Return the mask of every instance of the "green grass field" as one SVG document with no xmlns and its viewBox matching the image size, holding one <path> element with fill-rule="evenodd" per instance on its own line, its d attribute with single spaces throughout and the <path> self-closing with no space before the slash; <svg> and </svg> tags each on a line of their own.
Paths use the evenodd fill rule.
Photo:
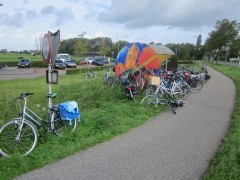
<svg viewBox="0 0 240 180">
<path fill-rule="evenodd" d="M 0 158 L 0 179 L 9 179 L 63 158 L 78 151 L 82 150 L 104 141 L 108 140 L 117 135 L 128 131 L 133 128 L 146 122 L 149 118 L 158 114 L 166 108 L 164 107 L 150 109 L 140 104 L 143 95 L 139 94 L 137 97 L 138 103 L 134 103 L 133 101 L 126 98 L 123 89 L 119 88 L 112 89 L 111 87 L 105 86 L 102 82 L 103 72 L 98 72 L 99 77 L 95 79 L 84 79 L 83 74 L 73 75 L 63 75 L 59 77 L 59 85 L 53 85 L 53 92 L 57 92 L 58 96 L 55 101 L 55 103 L 64 102 L 70 100 L 74 100 L 78 102 L 81 115 L 81 122 L 78 127 L 76 132 L 69 137 L 64 139 L 60 138 L 53 134 L 47 133 L 40 131 L 39 137 L 40 137 L 36 147 L 32 153 L 25 157 Z M 47 100 L 45 96 L 48 92 L 48 87 L 43 76 L 33 80 L 12 80 L 10 84 L 9 81 L 0 81 L 1 92 L 0 101 L 0 125 L 16 116 L 15 104 L 16 96 L 23 92 L 34 92 L 35 94 L 29 97 L 29 106 L 38 114 L 46 118 L 47 116 Z"/>
<path fill-rule="evenodd" d="M 108 140 L 117 135 L 128 131 L 136 126 L 144 124 L 149 118 L 158 114 L 165 110 L 165 107 L 150 109 L 143 106 L 139 103 L 143 96 L 141 93 L 137 96 L 137 104 L 126 98 L 121 88 L 113 89 L 102 84 L 102 77 L 104 72 L 99 72 L 99 78 L 93 79 L 83 79 L 83 74 L 69 75 L 61 75 L 59 78 L 59 85 L 53 85 L 53 92 L 59 93 L 55 103 L 64 102 L 68 100 L 74 100 L 78 102 L 79 107 L 81 114 L 81 122 L 78 127 L 76 132 L 64 139 L 56 136 L 52 134 L 39 131 L 39 140 L 37 146 L 31 154 L 25 157 L 18 157 L 4 158 L 0 157 L 0 179 L 9 179 L 33 170 L 77 152 L 95 145 L 96 144 Z M 237 87 L 236 102 L 236 108 L 232 118 L 228 133 L 219 151 L 212 160 L 209 168 L 203 179 L 239 179 L 240 175 L 240 78 L 240 69 L 236 67 L 217 65 L 212 65 L 212 67 L 233 79 Z M 23 80 L 23 79 L 8 81 L 0 81 L 1 92 L 0 99 L 0 125 L 16 116 L 15 97 L 24 92 L 33 92 L 36 94 L 29 97 L 29 105 L 32 109 L 43 117 L 47 118 L 47 100 L 45 96 L 48 92 L 48 87 L 44 77 L 40 77 L 34 80 Z"/>
<path fill-rule="evenodd" d="M 42 55 L 36 55 L 34 56 L 30 54 L 25 54 L 11 53 L 3 54 L 5 53 L 0 53 L 0 62 L 17 62 L 22 58 L 29 58 L 33 61 L 43 61 Z M 72 59 L 75 60 L 80 60 L 75 56 L 71 56 Z"/>
<path fill-rule="evenodd" d="M 32 56 L 34 55 L 29 54 L 25 54 L 9 53 L 6 54 L 0 53 L 0 62 L 17 62 L 22 58 L 29 58 L 33 60 L 31 61 L 42 61 L 42 56 L 38 55 Z"/>
</svg>

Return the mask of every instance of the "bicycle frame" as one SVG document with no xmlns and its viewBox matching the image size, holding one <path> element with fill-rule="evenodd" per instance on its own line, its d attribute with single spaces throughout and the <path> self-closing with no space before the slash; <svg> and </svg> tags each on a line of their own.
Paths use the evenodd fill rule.
<svg viewBox="0 0 240 180">
<path fill-rule="evenodd" d="M 97 74 L 98 73 L 91 70 L 89 68 L 85 75 L 85 78 L 92 78 L 96 77 Z"/>
<path fill-rule="evenodd" d="M 22 98 L 24 101 L 24 103 L 22 111 L 20 118 L 21 122 L 20 129 L 20 133 L 22 128 L 23 123 L 25 120 L 29 120 L 33 122 L 39 126 L 43 126 L 42 125 L 39 121 L 49 124 L 50 121 L 46 122 L 45 120 L 40 117 L 29 108 L 27 106 L 27 97 L 22 97 Z M 52 117 L 50 116 L 50 112 L 54 110 L 50 107 L 48 109 L 48 118 Z"/>
<path fill-rule="evenodd" d="M 30 109 L 27 107 L 27 99 L 26 97 L 22 98 L 24 99 L 24 103 L 22 113 L 20 118 L 22 122 L 22 125 L 25 120 L 26 118 L 26 120 L 30 120 L 34 122 L 36 124 L 40 126 L 41 126 L 41 123 L 36 120 L 37 119 L 43 122 L 46 122 L 35 113 Z M 28 118 L 30 119 L 27 119 Z"/>
<path fill-rule="evenodd" d="M 180 87 L 177 85 L 179 84 L 174 81 L 171 87 L 172 88 L 168 88 L 164 86 L 163 80 L 161 80 L 161 82 L 159 86 L 157 86 L 157 88 L 154 94 L 156 95 L 160 90 L 161 90 L 171 96 L 174 96 L 175 94 L 179 94 L 179 92 L 175 92 L 176 88 L 179 88 L 177 89 L 181 91 L 180 92 L 182 91 Z"/>
</svg>

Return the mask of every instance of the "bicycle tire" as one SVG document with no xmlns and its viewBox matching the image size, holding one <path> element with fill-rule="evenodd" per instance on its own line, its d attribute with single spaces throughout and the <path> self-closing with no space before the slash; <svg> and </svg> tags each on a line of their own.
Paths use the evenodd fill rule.
<svg viewBox="0 0 240 180">
<path fill-rule="evenodd" d="M 113 89 L 114 87 L 118 87 L 120 84 L 120 79 L 118 77 L 114 77 L 113 80 L 112 85 Z"/>
<path fill-rule="evenodd" d="M 200 90 L 203 86 L 203 84 L 201 80 L 197 81 L 195 81 L 191 82 L 189 86 L 190 86 L 190 92 L 195 93 L 199 91 L 200 91 Z"/>
<path fill-rule="evenodd" d="M 136 101 L 135 96 L 135 95 L 132 91 L 132 90 L 129 91 L 130 95 L 130 98 L 135 102 Z"/>
<path fill-rule="evenodd" d="M 150 85 L 149 84 L 146 88 L 146 96 L 149 95 L 154 95 L 156 90 L 156 86 Z"/>
<path fill-rule="evenodd" d="M 139 90 L 143 90 L 144 86 L 144 81 L 142 77 L 140 77 L 138 81 L 138 87 L 141 89 Z"/>
<path fill-rule="evenodd" d="M 187 83 L 183 82 L 179 82 L 179 84 L 178 82 L 179 86 L 181 89 L 183 93 L 183 99 L 186 99 L 188 96 L 190 92 L 190 87 Z"/>
<path fill-rule="evenodd" d="M 36 127 L 30 122 L 26 120 L 23 123 L 23 125 L 20 133 L 19 140 L 18 137 L 19 125 L 21 124 L 21 120 L 19 118 L 10 121 L 3 125 L 0 129 L 0 154 L 1 154 L 6 157 L 11 156 L 15 154 L 19 154 L 19 155 L 23 156 L 27 155 L 32 152 L 36 145 L 37 141 L 38 140 Z"/>
<path fill-rule="evenodd" d="M 142 99 L 141 104 L 144 104 L 148 107 L 154 106 L 157 107 L 158 103 L 158 97 L 155 95 L 148 95 L 146 96 Z"/>
<path fill-rule="evenodd" d="M 108 85 L 112 85 L 114 80 L 113 77 L 109 76 L 106 80 L 106 83 L 104 84 Z"/>
<path fill-rule="evenodd" d="M 51 117 L 51 121 L 50 126 L 51 124 L 51 130 L 57 135 L 61 137 L 65 137 L 66 136 L 70 133 L 74 132 L 77 126 L 77 118 L 73 119 L 72 121 L 72 125 L 69 125 L 69 121 L 67 120 L 63 120 L 60 118 L 60 114 L 58 110 L 54 110 L 56 111 L 53 111 Z"/>
</svg>

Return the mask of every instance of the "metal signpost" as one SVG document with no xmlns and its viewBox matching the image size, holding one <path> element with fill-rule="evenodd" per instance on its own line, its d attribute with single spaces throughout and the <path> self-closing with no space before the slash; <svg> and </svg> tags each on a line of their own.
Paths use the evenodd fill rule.
<svg viewBox="0 0 240 180">
<path fill-rule="evenodd" d="M 52 67 L 51 58 L 52 52 L 51 35 L 48 33 L 46 33 L 43 38 L 42 50 L 43 58 L 44 62 L 47 63 L 48 63 L 48 72 L 47 76 L 48 88 L 48 93 L 50 94 L 52 93 L 51 84 L 51 73 Z M 49 101 L 48 103 L 49 109 L 52 105 L 51 98 L 49 98 Z"/>
<path fill-rule="evenodd" d="M 52 65 L 54 64 L 59 46 L 60 44 L 60 30 L 56 31 L 58 32 L 52 33 L 50 31 L 44 35 L 42 43 L 42 53 L 44 62 L 48 64 L 48 69 L 46 75 L 46 81 L 48 84 L 48 94 L 52 94 L 52 89 L 51 85 L 53 84 L 57 84 L 58 82 L 58 72 L 53 70 L 52 69 Z M 51 108 L 52 106 L 52 98 L 49 98 L 48 103 L 48 107 Z M 50 116 L 49 119 L 50 121 Z"/>
</svg>

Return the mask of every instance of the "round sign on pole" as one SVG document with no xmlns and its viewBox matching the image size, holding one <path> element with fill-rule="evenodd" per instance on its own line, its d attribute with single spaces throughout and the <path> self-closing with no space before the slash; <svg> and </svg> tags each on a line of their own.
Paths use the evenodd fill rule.
<svg viewBox="0 0 240 180">
<path fill-rule="evenodd" d="M 50 59 L 51 59 L 52 49 L 51 39 L 50 34 L 45 34 L 43 38 L 42 45 L 42 53 L 44 62 L 49 63 Z"/>
</svg>

